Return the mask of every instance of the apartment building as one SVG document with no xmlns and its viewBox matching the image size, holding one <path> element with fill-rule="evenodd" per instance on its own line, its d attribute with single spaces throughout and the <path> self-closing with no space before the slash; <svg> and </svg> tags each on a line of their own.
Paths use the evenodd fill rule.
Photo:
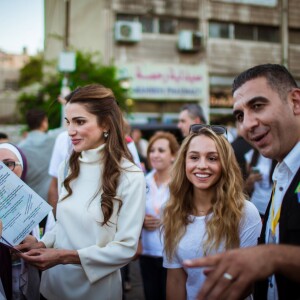
<svg viewBox="0 0 300 300">
<path fill-rule="evenodd" d="M 101 52 L 104 64 L 114 63 L 119 69 L 120 78 L 124 84 L 130 88 L 128 105 L 133 105 L 132 122 L 175 122 L 178 114 L 178 109 L 182 104 L 194 102 L 202 105 L 208 117 L 215 122 L 222 122 L 226 116 L 231 115 L 232 100 L 230 91 L 233 78 L 244 69 L 260 63 L 284 63 L 299 81 L 300 79 L 300 2 L 296 0 L 84 0 L 45 0 L 45 58 L 49 60 L 57 59 L 61 51 L 75 49 Z"/>
<path fill-rule="evenodd" d="M 16 102 L 19 94 L 19 85 L 18 85 L 20 69 L 28 62 L 30 58 L 25 49 L 22 54 L 11 54 L 0 50 L 0 122 L 2 123 L 11 122 L 16 120 L 16 114 L 15 110 L 16 106 Z"/>
<path fill-rule="evenodd" d="M 29 56 L 26 51 L 26 49 L 25 48 L 22 54 L 15 54 L 7 53 L 3 51 L 0 50 L 0 91 L 11 90 L 17 90 L 18 88 L 19 73 L 21 68 L 29 61 Z"/>
</svg>

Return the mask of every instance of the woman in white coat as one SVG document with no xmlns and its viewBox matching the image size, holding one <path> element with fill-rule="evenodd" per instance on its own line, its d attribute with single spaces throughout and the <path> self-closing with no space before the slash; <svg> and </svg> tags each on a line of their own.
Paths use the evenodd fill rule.
<svg viewBox="0 0 300 300">
<path fill-rule="evenodd" d="M 145 191 L 146 187 L 143 172 L 133 163 L 124 138 L 124 123 L 121 111 L 111 90 L 99 85 L 94 84 L 79 88 L 66 97 L 65 116 L 68 132 L 73 146 L 73 150 L 68 163 L 61 163 L 58 180 L 60 194 L 57 206 L 57 221 L 54 229 L 43 237 L 42 242 L 24 246 L 32 249 L 23 255 L 24 259 L 43 270 L 41 285 L 41 293 L 49 300 L 79 299 L 102 300 L 110 299 L 115 300 L 122 298 L 121 278 L 119 269 L 128 263 L 135 254 L 143 222 L 145 206 Z"/>
</svg>

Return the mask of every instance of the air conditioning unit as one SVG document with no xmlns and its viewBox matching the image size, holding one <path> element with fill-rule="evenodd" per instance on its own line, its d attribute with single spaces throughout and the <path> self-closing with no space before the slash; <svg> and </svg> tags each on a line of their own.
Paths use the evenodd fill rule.
<svg viewBox="0 0 300 300">
<path fill-rule="evenodd" d="M 183 30 L 179 32 L 178 41 L 178 47 L 179 51 L 186 52 L 197 52 L 201 50 L 202 42 L 202 34 L 199 32 L 192 31 L 188 30 Z"/>
<path fill-rule="evenodd" d="M 115 24 L 115 40 L 119 42 L 137 42 L 141 40 L 142 28 L 141 23 L 137 22 L 129 21 L 117 21 Z"/>
</svg>

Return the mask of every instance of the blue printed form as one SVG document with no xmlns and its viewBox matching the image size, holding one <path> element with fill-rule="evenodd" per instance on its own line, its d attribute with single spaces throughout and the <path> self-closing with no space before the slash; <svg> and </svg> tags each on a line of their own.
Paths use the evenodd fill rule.
<svg viewBox="0 0 300 300">
<path fill-rule="evenodd" d="M 0 218 L 3 224 L 3 228 L 2 237 L 0 241 L 2 243 L 12 247 L 17 245 L 24 240 L 24 239 L 53 208 L 7 167 L 0 161 Z"/>
</svg>

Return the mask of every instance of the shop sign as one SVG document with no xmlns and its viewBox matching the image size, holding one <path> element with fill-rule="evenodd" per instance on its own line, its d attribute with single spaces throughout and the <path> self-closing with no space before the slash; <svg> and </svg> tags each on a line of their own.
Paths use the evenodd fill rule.
<svg viewBox="0 0 300 300">
<path fill-rule="evenodd" d="M 119 67 L 119 79 L 126 82 L 126 83 L 129 88 L 130 97 L 134 99 L 149 99 L 190 100 L 196 100 L 205 99 L 208 92 L 208 77 L 206 65 L 203 64 L 195 66 L 187 65 L 169 65 L 136 63 L 138 64 L 129 64 Z"/>
</svg>

